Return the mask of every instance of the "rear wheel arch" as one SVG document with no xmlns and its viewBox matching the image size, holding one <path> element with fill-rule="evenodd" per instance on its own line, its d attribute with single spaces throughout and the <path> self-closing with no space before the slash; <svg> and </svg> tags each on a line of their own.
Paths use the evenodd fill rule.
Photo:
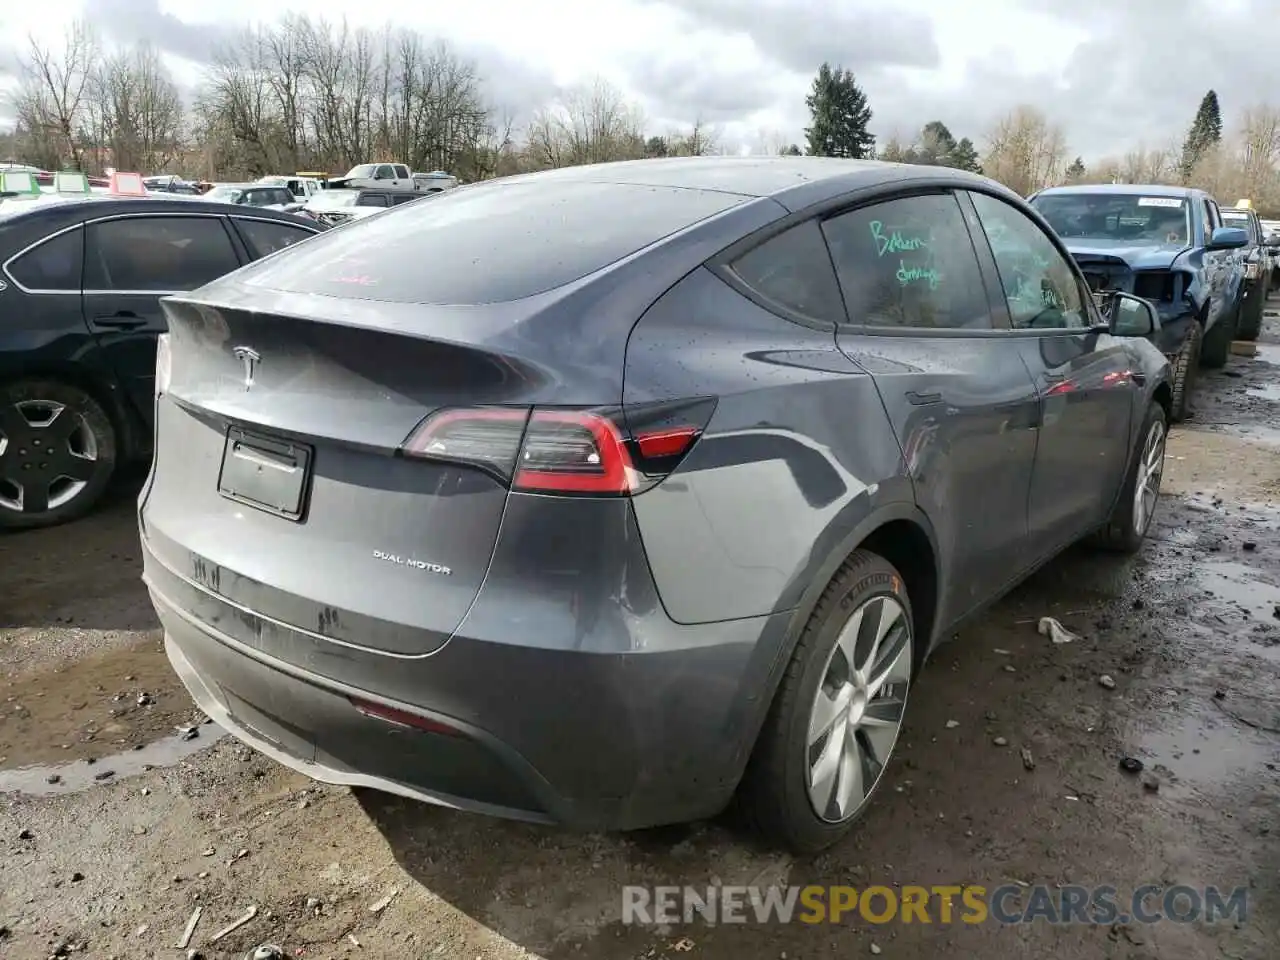
<svg viewBox="0 0 1280 960">
<path fill-rule="evenodd" d="M 851 557 L 860 549 L 876 553 L 895 566 L 903 576 L 913 613 L 913 629 L 919 658 L 923 659 L 932 645 L 939 603 L 941 578 L 936 537 L 930 519 L 913 503 L 900 502 L 887 505 L 864 519 L 830 552 L 827 560 L 811 574 L 809 583 L 793 611 L 785 637 L 773 660 L 768 676 L 768 685 L 760 699 L 762 709 L 749 744 L 754 741 L 798 642 L 823 595 Z"/>
<path fill-rule="evenodd" d="M 1166 381 L 1157 385 L 1152 395 L 1152 399 L 1162 407 L 1169 422 L 1173 422 L 1173 391 L 1171 385 Z"/>
</svg>

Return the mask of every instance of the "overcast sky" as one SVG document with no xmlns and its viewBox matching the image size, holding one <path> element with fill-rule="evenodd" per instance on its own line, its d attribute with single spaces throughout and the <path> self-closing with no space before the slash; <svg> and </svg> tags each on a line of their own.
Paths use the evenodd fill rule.
<svg viewBox="0 0 1280 960">
<path fill-rule="evenodd" d="M 1066 129 L 1070 151 L 1090 159 L 1181 139 L 1205 90 L 1217 89 L 1228 121 L 1253 102 L 1280 99 L 1280 0 L 918 0 L 910 4 L 841 0 L 472 0 L 457 4 L 395 4 L 397 23 L 446 40 L 479 64 L 493 102 L 522 117 L 562 88 L 601 75 L 641 102 L 655 132 L 702 118 L 718 127 L 727 145 L 753 144 L 765 130 L 799 141 L 807 118 L 803 98 L 817 66 L 824 60 L 853 69 L 869 96 L 879 139 L 895 133 L 908 138 L 925 122 L 939 118 L 957 135 L 980 142 L 1000 115 L 1019 102 L 1037 105 Z M 218 39 L 261 14 L 262 5 L 242 0 L 196 3 L 189 0 L 93 0 L 86 14 L 110 40 L 148 39 L 164 52 L 184 84 L 195 84 Z M 60 17 L 37 3 L 7 6 L 3 44 L 31 32 L 52 41 L 79 12 L 71 2 Z M 273 17 L 292 9 L 358 25 L 382 26 L 388 6 L 340 0 L 272 4 Z M 0 76 L 12 68 L 12 51 L 0 50 Z"/>
</svg>

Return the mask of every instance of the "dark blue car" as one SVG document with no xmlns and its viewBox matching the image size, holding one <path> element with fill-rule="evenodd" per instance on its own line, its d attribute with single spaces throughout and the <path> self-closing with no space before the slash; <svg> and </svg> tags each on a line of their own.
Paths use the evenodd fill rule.
<svg viewBox="0 0 1280 960">
<path fill-rule="evenodd" d="M 1242 249 L 1248 243 L 1245 231 L 1226 225 L 1218 203 L 1203 190 L 1163 185 L 1106 184 L 1053 187 L 1035 194 L 1030 202 L 1054 228 L 1076 260 L 1095 294 L 1128 291 L 1156 304 L 1162 327 L 1152 338 L 1174 365 L 1173 420 L 1185 419 L 1197 365 L 1214 368 L 1224 365 L 1238 328 L 1243 301 L 1245 270 Z"/>
</svg>

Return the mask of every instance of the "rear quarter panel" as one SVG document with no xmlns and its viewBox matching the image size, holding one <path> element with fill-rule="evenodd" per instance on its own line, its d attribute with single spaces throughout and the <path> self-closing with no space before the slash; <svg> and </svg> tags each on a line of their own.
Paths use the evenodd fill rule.
<svg viewBox="0 0 1280 960">
<path fill-rule="evenodd" d="M 750 302 L 704 267 L 687 277 L 649 310 L 632 333 L 627 352 L 624 404 L 699 396 L 715 396 L 719 402 L 702 438 L 672 476 L 634 499 L 639 528 L 663 605 L 671 619 L 681 623 L 699 623 L 757 616 L 793 608 L 840 545 L 870 517 L 891 506 L 915 511 L 912 489 L 901 469 L 902 455 L 872 378 L 836 349 L 833 332 L 793 324 Z"/>
</svg>

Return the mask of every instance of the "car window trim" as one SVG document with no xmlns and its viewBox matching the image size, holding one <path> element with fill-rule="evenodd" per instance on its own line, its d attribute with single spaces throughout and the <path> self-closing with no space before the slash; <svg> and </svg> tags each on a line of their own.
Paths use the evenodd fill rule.
<svg viewBox="0 0 1280 960">
<path fill-rule="evenodd" d="M 990 310 L 991 295 L 983 269 L 983 264 L 959 195 L 968 187 L 957 184 L 945 184 L 931 183 L 905 183 L 892 190 L 829 210 L 819 217 L 820 221 L 830 220 L 867 207 L 898 200 L 924 196 L 949 196 L 955 204 L 969 238 L 974 260 L 982 285 L 984 297 Z M 856 324 L 849 320 L 847 302 L 845 308 L 845 321 L 838 326 L 838 332 L 850 335 L 921 338 L 928 337 L 967 339 L 988 337 L 1008 333 L 1009 329 L 994 325 L 1001 315 L 992 310 L 991 317 L 994 326 L 987 328 L 946 328 L 893 325 L 880 326 L 867 324 Z"/>
<path fill-rule="evenodd" d="M 257 262 L 282 251 L 292 244 L 268 254 L 256 257 L 249 238 L 242 233 L 237 221 L 247 221 L 271 224 L 298 230 L 310 236 L 318 235 L 322 231 L 318 228 L 306 223 L 295 223 L 287 220 L 259 216 L 232 214 L 227 217 L 231 222 L 232 229 L 236 235 L 237 245 L 237 253 L 245 255 L 242 265 Z"/>
<path fill-rule="evenodd" d="M 1076 337 L 1088 333 L 1088 327 L 1064 328 L 1017 328 L 1013 324 L 1007 301 L 1004 297 L 1003 282 L 999 277 L 998 267 L 984 227 L 982 233 L 982 245 L 990 259 L 991 277 L 994 284 L 993 290 L 999 291 L 997 309 L 1006 326 L 992 331 L 1005 336 L 1019 338 Z M 1076 281 L 1085 311 L 1092 324 L 1101 323 L 1101 315 L 1077 261 L 1066 249 L 1065 245 L 1035 208 L 1028 205 L 1032 215 L 1030 219 L 1039 226 L 1066 262 Z M 965 189 L 964 205 L 973 210 L 973 214 L 980 225 L 980 218 L 968 193 L 979 193 L 1012 206 L 1007 198 L 992 190 L 985 190 L 976 186 Z M 1015 205 L 1014 209 L 1026 214 L 1024 210 Z"/>
<path fill-rule="evenodd" d="M 189 219 L 198 218 L 218 221 L 222 227 L 237 262 L 233 270 L 242 266 L 233 225 L 227 224 L 227 215 L 205 212 L 186 212 L 165 211 L 157 212 L 120 213 L 84 221 L 80 224 L 86 229 L 85 246 L 87 255 L 87 230 L 89 226 L 111 221 L 149 217 L 180 217 Z M 78 292 L 86 296 L 148 296 L 159 297 L 177 295 L 189 292 L 189 290 L 132 290 L 86 288 Z"/>
<path fill-rule="evenodd" d="M 11 265 L 17 260 L 40 246 L 76 229 L 84 229 L 85 223 L 81 221 L 59 229 L 44 236 L 19 250 L 0 264 L 0 270 L 13 286 L 24 294 L 46 296 L 81 296 L 83 289 L 67 290 L 43 289 L 28 288 L 16 279 L 10 271 Z M 84 269 L 84 246 L 87 240 L 82 236 L 81 244 L 82 248 L 81 285 L 83 285 Z"/>
<path fill-rule="evenodd" d="M 791 230 L 812 222 L 818 228 L 832 273 L 832 278 L 839 294 L 839 284 L 825 239 L 821 237 L 819 218 L 808 214 L 794 214 L 784 217 L 737 241 L 704 262 L 703 266 L 738 293 L 763 309 L 785 320 L 813 330 L 832 333 L 840 326 L 839 322 L 812 316 L 771 298 L 751 286 L 733 269 L 733 264 L 746 255 Z M 840 295 L 840 308 L 847 318 L 847 309 Z"/>
</svg>

